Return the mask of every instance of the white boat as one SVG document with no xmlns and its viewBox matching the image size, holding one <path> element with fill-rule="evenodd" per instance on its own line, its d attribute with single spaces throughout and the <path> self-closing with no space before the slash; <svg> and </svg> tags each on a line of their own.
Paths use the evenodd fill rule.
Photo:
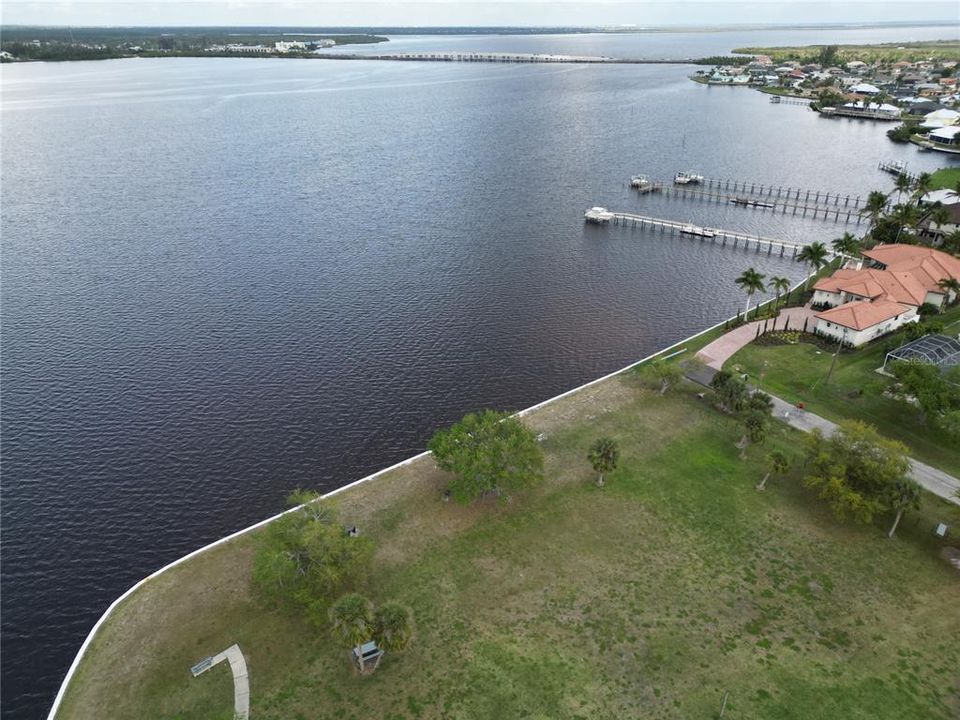
<svg viewBox="0 0 960 720">
<path fill-rule="evenodd" d="M 703 182 L 704 176 L 687 171 L 681 171 L 676 173 L 674 180 L 675 184 L 683 185 L 688 184 L 698 184 Z"/>
<path fill-rule="evenodd" d="M 599 224 L 606 224 L 613 220 L 615 216 L 613 212 L 608 211 L 606 208 L 596 206 L 589 209 L 584 213 L 585 221 L 587 222 Z"/>
<path fill-rule="evenodd" d="M 652 181 L 644 175 L 637 175 L 632 177 L 630 183 L 632 188 L 636 189 L 641 193 L 647 193 L 659 190 L 661 189 L 660 184 Z"/>
<path fill-rule="evenodd" d="M 715 237 L 715 232 L 711 230 L 698 226 L 689 224 L 682 226 L 679 233 L 683 234 L 707 238 L 711 238 Z"/>
</svg>

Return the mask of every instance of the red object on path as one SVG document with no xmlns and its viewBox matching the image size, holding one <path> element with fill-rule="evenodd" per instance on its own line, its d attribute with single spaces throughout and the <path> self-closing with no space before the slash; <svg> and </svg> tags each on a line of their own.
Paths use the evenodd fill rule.
<svg viewBox="0 0 960 720">
<path fill-rule="evenodd" d="M 797 405 L 797 406 L 799 410 L 803 410 L 804 408 L 804 404 L 803 402 L 799 402 Z"/>
</svg>

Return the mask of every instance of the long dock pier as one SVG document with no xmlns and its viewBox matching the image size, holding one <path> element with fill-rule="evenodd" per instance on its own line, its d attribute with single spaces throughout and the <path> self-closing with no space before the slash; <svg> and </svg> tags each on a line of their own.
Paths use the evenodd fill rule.
<svg viewBox="0 0 960 720">
<path fill-rule="evenodd" d="M 613 224 L 641 228 L 648 228 L 665 233 L 684 235 L 692 240 L 708 241 L 725 246 L 729 245 L 734 248 L 739 246 L 747 249 L 754 249 L 758 253 L 765 250 L 767 255 L 795 258 L 799 252 L 805 245 L 801 243 L 730 231 L 717 228 L 701 227 L 682 222 L 628 213 L 610 212 L 610 220 Z"/>
<path fill-rule="evenodd" d="M 792 200 L 808 204 L 838 208 L 850 208 L 854 210 L 862 209 L 866 203 L 865 199 L 860 196 L 845 195 L 833 192 L 816 191 L 807 189 L 764 184 L 732 179 L 705 178 L 699 183 L 702 187 L 731 190 L 735 193 L 754 195 L 769 198 L 780 198 L 784 200 Z"/>
<path fill-rule="evenodd" d="M 770 210 L 774 212 L 788 213 L 844 223 L 854 222 L 858 224 L 864 220 L 858 207 L 849 205 L 832 205 L 799 201 L 771 195 L 732 194 L 719 190 L 712 190 L 690 185 L 663 186 L 662 190 L 664 194 L 732 204 L 736 206 Z"/>
</svg>

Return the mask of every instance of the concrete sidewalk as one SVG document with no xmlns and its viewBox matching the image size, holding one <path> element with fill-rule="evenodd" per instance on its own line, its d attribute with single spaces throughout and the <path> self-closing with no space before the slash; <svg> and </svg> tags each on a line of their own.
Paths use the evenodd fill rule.
<svg viewBox="0 0 960 720">
<path fill-rule="evenodd" d="M 960 497 L 956 496 L 960 488 L 960 480 L 944 472 L 911 458 L 910 457 L 911 476 L 917 483 L 932 493 L 960 506 Z M 773 417 L 783 420 L 796 429 L 810 432 L 815 428 L 819 428 L 827 437 L 836 430 L 837 424 L 805 410 L 801 410 L 779 398 L 771 395 L 774 404 Z"/>
<path fill-rule="evenodd" d="M 911 476 L 917 483 L 930 492 L 956 505 L 960 505 L 960 498 L 957 494 L 960 489 L 960 480 L 942 471 L 914 459 L 910 457 Z M 778 397 L 770 395 L 773 402 L 773 416 L 804 432 L 809 432 L 818 427 L 827 437 L 837 429 L 836 424 L 806 410 L 802 410 Z M 690 372 L 685 376 L 695 383 L 709 387 L 709 383 L 716 370 L 708 368 L 706 372 Z"/>
</svg>

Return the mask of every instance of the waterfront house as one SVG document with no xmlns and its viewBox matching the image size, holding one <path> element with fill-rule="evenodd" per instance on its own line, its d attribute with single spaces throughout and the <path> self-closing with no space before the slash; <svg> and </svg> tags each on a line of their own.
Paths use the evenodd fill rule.
<svg viewBox="0 0 960 720">
<path fill-rule="evenodd" d="M 942 108 L 935 111 L 925 114 L 920 127 L 933 129 L 956 125 L 960 119 L 960 112 L 949 109 Z"/>
<path fill-rule="evenodd" d="M 944 127 L 933 130 L 926 135 L 928 139 L 938 144 L 960 146 L 960 137 L 957 136 L 960 134 L 960 126 L 954 126 Z"/>
<path fill-rule="evenodd" d="M 885 244 L 862 252 L 868 267 L 842 268 L 815 283 L 812 304 L 825 310 L 816 314 L 815 332 L 831 337 L 853 346 L 857 346 L 893 331 L 907 323 L 917 321 L 920 306 L 928 303 L 938 307 L 954 300 L 954 294 L 945 292 L 938 283 L 945 278 L 960 279 L 960 261 L 949 254 L 928 247 L 894 244 Z M 954 204 L 958 211 L 960 216 L 960 204 Z"/>
<path fill-rule="evenodd" d="M 858 347 L 872 340 L 894 331 L 911 322 L 917 322 L 919 318 L 915 308 L 906 306 L 891 300 L 882 299 L 874 302 L 853 302 L 816 314 L 815 332 L 836 340 L 847 346 Z"/>
</svg>

